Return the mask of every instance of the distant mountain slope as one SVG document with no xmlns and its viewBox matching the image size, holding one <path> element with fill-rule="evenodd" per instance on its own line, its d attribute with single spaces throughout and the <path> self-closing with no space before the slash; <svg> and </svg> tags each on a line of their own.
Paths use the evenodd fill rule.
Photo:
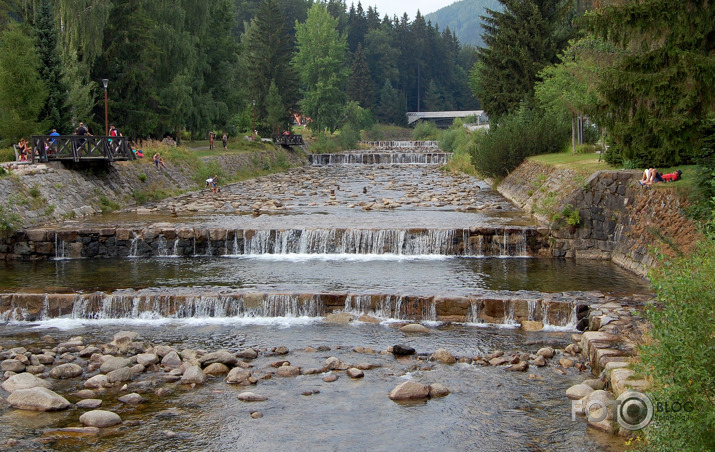
<svg viewBox="0 0 715 452">
<path fill-rule="evenodd" d="M 501 10 L 501 4 L 496 0 L 462 0 L 440 9 L 433 13 L 425 14 L 425 20 L 431 21 L 432 25 L 439 25 L 439 29 L 443 30 L 448 27 L 455 32 L 461 44 L 470 44 L 476 46 L 483 46 L 481 35 L 483 31 L 480 16 L 486 15 L 486 8 L 493 10 Z"/>
</svg>

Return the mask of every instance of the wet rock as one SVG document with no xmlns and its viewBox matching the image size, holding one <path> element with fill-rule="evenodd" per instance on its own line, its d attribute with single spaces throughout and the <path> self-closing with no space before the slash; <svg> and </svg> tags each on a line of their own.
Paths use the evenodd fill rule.
<svg viewBox="0 0 715 452">
<path fill-rule="evenodd" d="M 430 359 L 446 364 L 452 364 L 456 363 L 456 359 L 448 350 L 441 348 L 435 351 L 430 357 Z"/>
<path fill-rule="evenodd" d="M 161 359 L 167 355 L 171 352 L 178 352 L 172 347 L 161 345 L 154 347 L 154 353 L 158 355 Z"/>
<path fill-rule="evenodd" d="M 520 361 L 517 363 L 507 367 L 506 370 L 509 371 L 525 371 L 528 369 L 529 365 L 527 361 Z"/>
<path fill-rule="evenodd" d="M 189 367 L 184 373 L 181 379 L 181 384 L 204 384 L 207 378 L 199 365 Z"/>
<path fill-rule="evenodd" d="M 238 358 L 230 352 L 226 351 L 216 351 L 218 352 L 209 353 L 199 358 L 199 363 L 203 366 L 207 366 L 214 363 L 219 363 L 223 364 L 227 366 L 234 366 L 238 362 Z"/>
<path fill-rule="evenodd" d="M 444 397 L 450 394 L 450 390 L 443 385 L 439 383 L 434 383 L 429 385 L 429 397 L 433 398 Z"/>
<path fill-rule="evenodd" d="M 279 360 L 281 361 L 277 361 L 270 364 L 271 367 L 276 368 L 284 366 L 288 366 L 290 365 L 290 361 L 284 360 Z"/>
<path fill-rule="evenodd" d="M 136 355 L 137 363 L 142 365 L 146 367 L 147 366 L 158 363 L 159 362 L 159 358 L 156 354 L 152 353 L 141 353 L 143 354 Z"/>
<path fill-rule="evenodd" d="M 495 357 L 489 360 L 489 364 L 492 366 L 500 366 L 505 364 L 510 363 L 511 360 L 507 358 L 503 357 L 499 356 L 501 357 Z"/>
<path fill-rule="evenodd" d="M 81 376 L 83 372 L 82 368 L 78 364 L 72 363 L 65 363 L 67 364 L 62 364 L 55 367 L 50 371 L 50 377 L 57 379 L 67 379 L 76 377 Z"/>
<path fill-rule="evenodd" d="M 214 363 L 209 365 L 203 370 L 204 374 L 209 375 L 221 375 L 229 373 L 230 369 L 227 365 L 220 363 Z"/>
<path fill-rule="evenodd" d="M 6 359 L 0 363 L 0 369 L 3 371 L 7 371 L 11 372 L 20 373 L 25 372 L 26 365 L 16 359 Z"/>
<path fill-rule="evenodd" d="M 354 367 L 356 367 L 361 370 L 369 370 L 380 366 L 379 364 L 363 362 L 364 363 L 359 363 Z"/>
<path fill-rule="evenodd" d="M 75 404 L 77 408 L 86 409 L 95 409 L 99 408 L 102 404 L 103 403 L 101 399 L 96 399 L 88 398 L 90 399 L 85 399 L 81 400 Z"/>
<path fill-rule="evenodd" d="M 361 315 L 357 320 L 364 323 L 377 324 L 378 324 L 382 321 L 381 320 L 375 317 L 368 315 Z"/>
<path fill-rule="evenodd" d="M 580 353 L 581 349 L 579 345 L 577 344 L 569 344 L 564 350 L 564 352 L 570 354 L 575 355 L 579 353 Z"/>
<path fill-rule="evenodd" d="M 135 365 L 129 368 L 131 373 L 135 376 L 140 374 L 144 372 L 146 370 L 145 366 L 144 366 L 140 364 L 135 364 Z"/>
<path fill-rule="evenodd" d="M 325 382 L 333 382 L 337 381 L 339 377 L 336 375 L 331 373 L 330 375 L 327 375 L 321 379 Z"/>
<path fill-rule="evenodd" d="M 399 345 L 394 345 L 392 348 L 392 353 L 397 356 L 406 356 L 415 354 L 415 349 L 411 347 L 405 345 L 397 344 Z"/>
<path fill-rule="evenodd" d="M 131 371 L 127 366 L 122 368 L 118 369 L 107 374 L 107 379 L 108 383 L 112 384 L 118 382 L 131 381 L 133 375 Z"/>
<path fill-rule="evenodd" d="M 77 397 L 83 399 L 93 398 L 96 397 L 96 392 L 90 389 L 82 389 L 72 393 L 72 396 Z"/>
<path fill-rule="evenodd" d="M 143 402 L 144 398 L 140 395 L 137 393 L 131 393 L 120 397 L 117 400 L 123 403 L 130 404 L 139 404 Z"/>
<path fill-rule="evenodd" d="M 566 396 L 571 400 L 579 400 L 589 395 L 594 389 L 587 385 L 581 383 L 568 388 L 566 392 Z"/>
<path fill-rule="evenodd" d="M 109 357 L 100 367 L 100 372 L 104 374 L 108 374 L 108 373 L 123 367 L 128 367 L 131 365 L 131 361 L 128 359 L 120 357 Z"/>
<path fill-rule="evenodd" d="M 599 379 L 587 379 L 582 382 L 582 383 L 591 387 L 595 390 L 601 390 L 605 388 L 605 383 L 603 380 Z"/>
<path fill-rule="evenodd" d="M 344 366 L 343 365 L 342 361 L 336 357 L 332 356 L 331 356 L 324 361 L 324 368 L 327 370 L 335 370 L 339 369 Z"/>
<path fill-rule="evenodd" d="M 521 329 L 525 331 L 538 331 L 542 330 L 544 326 L 542 321 L 534 321 L 524 320 L 522 321 L 521 322 Z"/>
<path fill-rule="evenodd" d="M 357 319 L 357 315 L 350 313 L 346 313 L 332 313 L 327 315 L 324 319 L 324 323 L 341 324 L 347 324 Z"/>
<path fill-rule="evenodd" d="M 248 348 L 248 349 L 241 351 L 237 353 L 236 354 L 237 357 L 243 359 L 248 359 L 250 360 L 254 359 L 258 357 L 258 352 L 252 348 Z"/>
<path fill-rule="evenodd" d="M 537 366 L 538 367 L 542 367 L 546 365 L 546 361 L 544 357 L 545 356 L 539 355 L 533 361 L 533 365 Z"/>
<path fill-rule="evenodd" d="M 4 390 L 12 393 L 13 392 L 20 389 L 28 389 L 36 387 L 40 387 L 51 388 L 51 384 L 47 381 L 37 377 L 30 373 L 20 373 L 10 377 L 10 378 L 3 382 L 1 386 Z"/>
<path fill-rule="evenodd" d="M 389 394 L 389 398 L 394 401 L 409 400 L 416 400 L 428 398 L 429 394 L 429 387 L 420 383 L 412 381 L 405 381 L 393 389 Z"/>
<path fill-rule="evenodd" d="M 31 366 L 26 366 L 26 372 L 33 374 L 41 374 L 45 371 L 45 366 L 43 365 L 29 365 Z"/>
<path fill-rule="evenodd" d="M 122 423 L 122 420 L 118 414 L 104 410 L 93 410 L 80 415 L 79 421 L 84 425 L 93 427 L 104 428 Z"/>
<path fill-rule="evenodd" d="M 304 350 L 304 352 L 309 353 L 313 353 L 317 351 L 318 350 L 310 346 L 307 346 Z"/>
<path fill-rule="evenodd" d="M 139 336 L 139 334 L 135 332 L 131 331 L 121 331 L 114 334 L 112 344 L 115 345 L 125 344 L 131 342 Z"/>
<path fill-rule="evenodd" d="M 299 367 L 291 366 L 281 366 L 276 372 L 276 376 L 281 377 L 294 377 L 300 375 L 300 369 Z"/>
<path fill-rule="evenodd" d="M 37 354 L 39 355 L 34 355 L 37 359 L 40 365 L 41 364 L 46 365 L 50 365 L 54 363 L 54 357 L 53 355 L 45 354 Z"/>
<path fill-rule="evenodd" d="M 238 394 L 237 399 L 246 402 L 258 402 L 268 400 L 268 398 L 264 396 L 256 394 L 252 392 L 243 392 Z"/>
<path fill-rule="evenodd" d="M 251 384 L 249 380 L 251 374 L 248 370 L 238 367 L 231 369 L 226 379 L 226 383 L 233 383 L 237 384 L 246 385 Z"/>
<path fill-rule="evenodd" d="M 322 352 L 324 352 L 331 351 L 331 347 L 326 345 L 322 345 L 318 347 L 317 346 L 317 351 Z"/>
<path fill-rule="evenodd" d="M 287 347 L 283 346 L 278 346 L 280 347 L 276 347 L 273 351 L 274 354 L 279 355 L 285 355 L 289 353 L 289 349 Z"/>
<path fill-rule="evenodd" d="M 364 373 L 362 370 L 355 368 L 348 368 L 346 372 L 348 376 L 355 379 L 362 378 L 364 377 Z"/>
<path fill-rule="evenodd" d="M 90 378 L 84 383 L 84 387 L 87 388 L 94 389 L 111 386 L 108 381 L 107 376 L 102 374 L 98 374 Z"/>
<path fill-rule="evenodd" d="M 424 325 L 418 324 L 409 324 L 401 327 L 400 326 L 400 331 L 404 332 L 405 333 L 428 333 L 430 332 L 429 328 L 425 327 Z"/>
<path fill-rule="evenodd" d="M 86 358 L 96 353 L 100 352 L 100 348 L 93 346 L 88 346 L 84 348 L 78 353 L 79 358 L 80 357 Z"/>
<path fill-rule="evenodd" d="M 164 356 L 161 362 L 161 365 L 166 368 L 170 368 L 174 369 L 181 366 L 182 362 L 178 354 L 174 349 Z"/>
<path fill-rule="evenodd" d="M 536 354 L 540 356 L 542 356 L 546 359 L 551 359 L 554 355 L 554 349 L 550 347 L 546 347 L 539 349 Z"/>
<path fill-rule="evenodd" d="M 38 411 L 47 411 L 62 410 L 67 408 L 71 405 L 65 398 L 54 392 L 44 387 L 36 387 L 27 389 L 19 389 L 11 393 L 6 400 L 12 406 L 19 409 Z"/>
<path fill-rule="evenodd" d="M 255 411 L 250 413 L 251 418 L 256 419 L 262 418 L 263 416 L 262 412 L 258 411 Z"/>
<path fill-rule="evenodd" d="M 562 358 L 559 360 L 559 364 L 563 367 L 565 368 L 569 368 L 573 366 L 574 365 L 574 361 L 570 359 L 566 358 Z"/>
</svg>

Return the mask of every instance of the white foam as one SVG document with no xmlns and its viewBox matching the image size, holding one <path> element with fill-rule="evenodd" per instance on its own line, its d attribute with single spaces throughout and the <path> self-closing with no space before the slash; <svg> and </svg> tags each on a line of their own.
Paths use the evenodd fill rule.
<svg viewBox="0 0 715 452">
<path fill-rule="evenodd" d="M 379 261 L 416 261 L 420 260 L 437 261 L 445 260 L 455 258 L 456 256 L 424 254 L 422 255 L 408 255 L 392 254 L 388 253 L 384 254 L 356 254 L 344 253 L 336 254 L 288 253 L 286 254 L 259 254 L 237 255 L 223 255 L 222 257 L 237 259 L 245 259 L 269 261 L 277 261 L 300 262 L 312 260 L 325 261 L 360 262 Z"/>
</svg>

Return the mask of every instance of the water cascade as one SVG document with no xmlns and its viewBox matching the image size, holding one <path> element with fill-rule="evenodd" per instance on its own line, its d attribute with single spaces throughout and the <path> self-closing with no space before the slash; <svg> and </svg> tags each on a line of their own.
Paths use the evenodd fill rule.
<svg viewBox="0 0 715 452">
<path fill-rule="evenodd" d="M 316 166 L 349 165 L 361 164 L 370 165 L 416 164 L 427 165 L 445 165 L 453 155 L 451 153 L 439 152 L 372 152 L 355 152 L 335 154 L 313 154 L 309 155 L 309 161 L 311 165 Z"/>
</svg>

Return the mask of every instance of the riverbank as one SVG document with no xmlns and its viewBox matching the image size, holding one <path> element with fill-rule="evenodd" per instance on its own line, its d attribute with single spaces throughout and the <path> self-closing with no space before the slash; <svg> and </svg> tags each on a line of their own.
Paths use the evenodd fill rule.
<svg viewBox="0 0 715 452">
<path fill-rule="evenodd" d="M 269 148 L 250 152 L 230 153 L 199 158 L 187 151 L 166 157 L 167 169 L 159 170 L 153 164 L 149 155 L 136 161 L 114 162 L 109 166 L 69 169 L 59 163 L 16 166 L 10 175 L 0 178 L 0 205 L 4 206 L 0 219 L 10 230 L 35 227 L 44 224 L 92 216 L 99 213 L 120 209 L 201 189 L 206 178 L 219 173 L 221 184 L 267 174 L 302 165 L 306 162 L 305 154 L 298 151 L 288 151 L 281 148 Z"/>
<path fill-rule="evenodd" d="M 642 172 L 631 170 L 599 170 L 587 177 L 577 171 L 527 160 L 498 185 L 497 190 L 519 207 L 534 215 L 542 225 L 550 228 L 553 256 L 589 259 L 607 259 L 644 277 L 657 262 L 658 253 L 670 256 L 689 253 L 700 236 L 695 222 L 683 214 L 689 203 L 672 188 L 650 189 L 637 184 Z"/>
</svg>

